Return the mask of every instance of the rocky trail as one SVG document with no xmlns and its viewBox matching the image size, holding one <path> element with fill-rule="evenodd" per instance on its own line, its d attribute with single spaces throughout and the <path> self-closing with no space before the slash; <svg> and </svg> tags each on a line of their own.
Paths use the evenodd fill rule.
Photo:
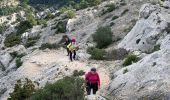
<svg viewBox="0 0 170 100">
<path fill-rule="evenodd" d="M 98 90 L 98 95 L 102 94 L 101 90 L 103 92 L 110 82 L 109 74 L 107 70 L 103 67 L 97 67 L 100 66 L 96 63 L 91 63 L 93 62 L 88 63 L 87 61 L 81 62 L 83 61 L 74 61 L 72 62 L 70 61 L 68 56 L 66 56 L 66 51 L 61 49 L 62 50 L 46 50 L 42 51 L 38 50 L 34 51 L 31 55 L 27 56 L 25 56 L 23 66 L 19 68 L 19 69 L 9 76 L 11 78 L 15 81 L 18 79 L 27 78 L 32 79 L 30 80 L 38 82 L 39 86 L 41 87 L 45 85 L 45 84 L 49 82 L 52 83 L 59 79 L 64 78 L 62 77 L 67 76 L 72 75 L 72 74 L 74 70 L 79 70 L 77 71 L 83 70 L 84 72 L 88 72 L 92 67 L 96 67 L 98 72 L 100 76 L 101 82 L 101 86 L 99 92 Z M 4 82 L 6 81 L 7 76 L 5 79 L 4 77 Z M 14 73 L 18 73 L 21 75 L 16 74 Z M 5 99 L 4 97 L 3 99 Z"/>
</svg>

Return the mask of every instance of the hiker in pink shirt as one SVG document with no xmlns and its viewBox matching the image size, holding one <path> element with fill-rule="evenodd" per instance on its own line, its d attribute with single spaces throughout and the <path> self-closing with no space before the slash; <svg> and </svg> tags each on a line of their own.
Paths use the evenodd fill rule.
<svg viewBox="0 0 170 100">
<path fill-rule="evenodd" d="M 87 73 L 85 77 L 86 83 L 86 87 L 87 95 L 90 95 L 91 89 L 93 89 L 93 94 L 97 94 L 96 93 L 98 90 L 100 86 L 100 79 L 98 73 L 96 72 L 96 68 L 92 68 L 90 72 Z"/>
</svg>

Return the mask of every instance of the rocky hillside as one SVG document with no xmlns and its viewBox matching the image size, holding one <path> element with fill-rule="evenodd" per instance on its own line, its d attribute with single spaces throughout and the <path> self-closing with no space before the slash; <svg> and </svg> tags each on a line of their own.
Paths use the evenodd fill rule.
<svg viewBox="0 0 170 100">
<path fill-rule="evenodd" d="M 39 12 L 30 6 L 24 5 L 27 9 L 22 9 L 22 11 L 5 16 L 0 17 L 1 21 L 0 36 L 0 100 L 6 100 L 14 90 L 14 87 L 17 82 L 17 80 L 27 78 L 34 82 L 38 83 L 37 89 L 42 88 L 48 83 L 54 83 L 66 76 L 71 76 L 75 70 L 87 72 L 93 67 L 96 67 L 101 79 L 101 87 L 94 99 L 92 95 L 86 98 L 90 100 L 141 100 L 145 99 L 148 100 L 168 100 L 170 99 L 169 64 L 169 58 L 170 8 L 170 1 L 166 0 L 106 0 L 98 5 L 88 6 L 78 10 L 72 9 L 68 11 L 68 7 L 57 10 L 51 8 L 44 11 Z M 72 38 L 76 38 L 77 44 L 80 48 L 77 52 L 76 61 L 70 62 L 69 58 L 66 55 L 66 51 L 62 46 L 62 37 L 66 35 Z M 100 34 L 102 38 L 99 38 L 97 34 Z"/>
<path fill-rule="evenodd" d="M 17 6 L 19 3 L 19 1 L 15 0 L 0 0 L 0 7 L 13 6 Z"/>
</svg>

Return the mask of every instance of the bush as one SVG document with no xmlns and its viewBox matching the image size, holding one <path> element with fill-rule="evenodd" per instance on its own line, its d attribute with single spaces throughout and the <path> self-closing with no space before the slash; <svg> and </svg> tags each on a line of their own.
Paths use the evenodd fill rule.
<svg viewBox="0 0 170 100">
<path fill-rule="evenodd" d="M 7 35 L 5 39 L 4 43 L 6 47 L 10 47 L 20 44 L 21 40 L 21 36 L 16 34 L 17 33 L 12 33 L 8 35 Z"/>
<path fill-rule="evenodd" d="M 3 33 L 6 29 L 8 27 L 1 25 L 0 26 L 0 34 L 4 34 Z"/>
<path fill-rule="evenodd" d="M 66 31 L 66 26 L 67 22 L 61 21 L 60 20 L 56 26 L 56 34 L 61 33 L 65 33 Z"/>
<path fill-rule="evenodd" d="M 130 9 L 126 9 L 121 13 L 121 17 L 122 16 L 128 12 L 129 10 Z"/>
<path fill-rule="evenodd" d="M 70 19 L 75 17 L 76 16 L 74 11 L 73 10 L 69 10 L 68 12 L 67 10 L 67 17 L 70 18 Z"/>
<path fill-rule="evenodd" d="M 116 9 L 116 5 L 113 3 L 111 4 L 106 5 L 107 8 L 108 6 L 107 11 L 107 12 L 111 12 Z"/>
<path fill-rule="evenodd" d="M 78 71 L 79 70 L 74 70 L 73 75 L 74 76 L 82 76 L 86 73 L 82 70 Z"/>
<path fill-rule="evenodd" d="M 60 45 L 54 44 L 45 43 L 44 45 L 43 43 L 39 49 L 42 50 L 44 50 L 48 48 L 49 49 L 57 49 L 61 46 Z"/>
<path fill-rule="evenodd" d="M 32 26 L 37 25 L 37 21 L 33 15 L 34 15 L 34 14 L 31 9 L 28 9 L 26 15 L 27 20 Z"/>
<path fill-rule="evenodd" d="M 26 48 L 30 47 L 35 45 L 38 40 L 39 40 L 40 36 L 38 36 L 29 38 L 28 39 L 25 45 Z"/>
<path fill-rule="evenodd" d="M 100 4 L 101 2 L 101 0 L 86 0 L 90 6 L 96 6 Z"/>
<path fill-rule="evenodd" d="M 112 52 L 107 52 L 106 57 L 107 60 L 122 60 L 128 55 L 128 51 L 126 51 L 126 49 L 119 48 L 121 49 L 117 49 L 110 51 Z"/>
<path fill-rule="evenodd" d="M 91 54 L 91 59 L 98 60 L 104 60 L 105 58 L 104 59 L 105 53 L 105 51 L 104 50 L 92 47 L 89 47 L 87 50 L 88 53 Z"/>
<path fill-rule="evenodd" d="M 26 55 L 24 54 L 18 54 L 16 51 L 9 54 L 14 58 L 21 58 Z"/>
<path fill-rule="evenodd" d="M 44 88 L 37 91 L 32 95 L 30 99 L 33 100 L 84 100 L 84 86 L 83 88 L 84 80 L 82 79 L 77 77 L 73 77 L 73 76 L 71 77 L 66 77 L 62 79 L 57 81 L 56 83 L 52 84 L 47 84 Z"/>
<path fill-rule="evenodd" d="M 21 58 L 16 58 L 16 66 L 18 69 L 21 65 L 22 67 L 23 61 L 22 63 Z"/>
<path fill-rule="evenodd" d="M 11 7 L 5 6 L 7 7 L 1 7 L 0 10 L 0 16 L 4 16 L 9 15 L 15 12 L 18 12 L 20 9 L 20 7 Z"/>
<path fill-rule="evenodd" d="M 98 28 L 93 36 L 93 40 L 97 43 L 97 48 L 101 48 L 99 49 L 104 48 L 106 47 L 112 43 L 112 35 L 111 28 L 109 27 L 101 27 L 99 28 Z"/>
<path fill-rule="evenodd" d="M 169 24 L 167 28 L 165 28 L 165 30 L 169 35 L 170 31 L 170 26 Z"/>
<path fill-rule="evenodd" d="M 28 21 L 24 21 L 20 22 L 20 23 L 17 27 L 16 25 L 17 33 L 17 34 L 21 34 L 25 32 L 27 31 L 25 30 L 32 28 L 34 26 Z"/>
<path fill-rule="evenodd" d="M 47 21 L 45 20 L 37 20 L 37 24 L 39 25 L 43 25 L 43 27 L 47 27 Z"/>
<path fill-rule="evenodd" d="M 51 19 L 55 18 L 55 15 L 51 14 L 53 13 L 48 13 L 46 17 L 44 18 L 48 20 Z"/>
<path fill-rule="evenodd" d="M 35 87 L 34 83 L 30 80 L 26 78 L 23 84 L 21 80 L 19 80 L 18 79 L 17 84 L 15 84 L 14 91 L 8 95 L 10 95 L 11 96 L 7 99 L 10 100 L 24 100 L 30 97 L 33 93 L 34 91 L 35 93 Z"/>
<path fill-rule="evenodd" d="M 139 61 L 139 58 L 135 55 L 128 55 L 128 56 L 123 63 L 123 66 L 126 66 L 131 65 L 131 64 Z"/>
<path fill-rule="evenodd" d="M 118 18 L 120 17 L 118 16 L 114 16 L 113 15 L 112 20 L 114 20 Z"/>
<path fill-rule="evenodd" d="M 110 25 L 111 26 L 115 25 L 115 23 L 113 22 L 111 22 Z"/>
<path fill-rule="evenodd" d="M 153 52 L 161 50 L 160 49 L 160 44 L 158 44 L 154 46 L 153 51 Z"/>
<path fill-rule="evenodd" d="M 126 69 L 123 70 L 123 74 L 127 73 L 128 71 L 127 67 Z"/>
</svg>

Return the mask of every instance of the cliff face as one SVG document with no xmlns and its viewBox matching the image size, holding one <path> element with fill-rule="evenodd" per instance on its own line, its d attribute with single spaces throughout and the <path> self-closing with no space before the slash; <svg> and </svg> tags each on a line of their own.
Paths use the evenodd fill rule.
<svg viewBox="0 0 170 100">
<path fill-rule="evenodd" d="M 170 78 L 169 74 L 170 70 L 169 66 L 170 66 L 169 60 L 170 50 L 169 44 L 170 42 L 169 37 L 170 20 L 169 7 L 167 8 L 168 5 L 161 7 L 159 5 L 145 4 L 141 7 L 140 11 L 139 18 L 136 24 L 133 28 L 118 45 L 119 48 L 124 48 L 133 51 L 140 51 L 139 56 L 142 54 L 147 53 L 145 57 L 143 57 L 140 61 L 118 71 L 113 75 L 116 76 L 112 81 L 109 88 L 110 94 L 116 98 L 129 100 L 138 99 L 143 99 L 145 98 L 150 100 L 151 99 L 160 99 L 169 100 L 170 98 L 169 90 L 170 90 L 169 84 L 170 84 L 169 78 Z M 126 68 L 128 71 L 127 73 L 123 74 L 123 72 Z M 156 46 L 159 48 L 158 51 L 154 51 Z M 166 1 L 166 5 L 169 1 Z"/>
</svg>

